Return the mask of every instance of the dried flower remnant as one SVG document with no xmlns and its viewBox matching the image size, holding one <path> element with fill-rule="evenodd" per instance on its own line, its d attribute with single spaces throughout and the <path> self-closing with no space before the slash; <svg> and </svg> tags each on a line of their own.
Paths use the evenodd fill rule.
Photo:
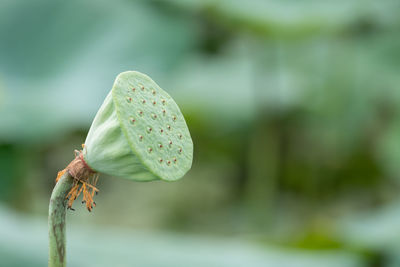
<svg viewBox="0 0 400 267">
<path fill-rule="evenodd" d="M 82 192 L 82 203 L 86 203 L 86 207 L 90 212 L 96 205 L 93 199 L 94 195 L 99 191 L 96 186 L 98 180 L 99 174 L 94 171 L 88 166 L 83 157 L 83 152 L 75 150 L 75 159 L 63 170 L 59 172 L 56 179 L 56 184 L 62 176 L 67 172 L 74 178 L 72 189 L 69 192 L 66 197 L 68 199 L 68 203 L 67 208 L 73 210 L 72 206 L 74 202 L 77 198 Z M 81 146 L 84 147 L 84 145 Z"/>
</svg>

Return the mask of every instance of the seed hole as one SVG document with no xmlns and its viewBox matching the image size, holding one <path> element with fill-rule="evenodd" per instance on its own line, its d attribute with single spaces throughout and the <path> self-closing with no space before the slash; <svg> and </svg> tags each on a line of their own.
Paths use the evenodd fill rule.
<svg viewBox="0 0 400 267">
<path fill-rule="evenodd" d="M 169 159 L 167 162 L 167 165 L 170 165 L 171 163 L 171 161 Z"/>
<path fill-rule="evenodd" d="M 132 98 L 130 97 L 126 97 L 127 102 L 130 103 L 132 102 Z"/>
<path fill-rule="evenodd" d="M 146 133 L 151 133 L 152 132 L 152 128 L 151 127 L 147 127 L 146 131 L 148 132 Z"/>
<path fill-rule="evenodd" d="M 133 124 L 137 121 L 132 117 L 130 117 L 130 123 Z"/>
<path fill-rule="evenodd" d="M 169 125 L 167 125 L 167 129 L 170 130 L 171 130 L 171 126 Z"/>
<path fill-rule="evenodd" d="M 170 139 L 169 142 L 169 146 L 171 147 L 173 143 Z"/>
<path fill-rule="evenodd" d="M 143 92 L 145 88 L 144 87 L 141 83 L 140 85 L 141 89 Z"/>
<path fill-rule="evenodd" d="M 166 115 L 166 110 L 164 108 L 162 111 L 163 115 Z"/>
<path fill-rule="evenodd" d="M 154 104 L 152 105 L 156 105 L 156 101 L 151 102 Z"/>
<path fill-rule="evenodd" d="M 148 149 L 149 154 L 150 153 L 154 150 L 150 147 Z"/>
<path fill-rule="evenodd" d="M 157 115 L 155 114 L 153 114 L 151 115 L 152 119 L 156 119 L 157 117 Z"/>
<path fill-rule="evenodd" d="M 136 90 L 135 86 L 134 88 L 133 86 L 132 91 L 135 92 Z"/>
<path fill-rule="evenodd" d="M 177 161 L 177 160 L 174 156 L 173 161 L 175 164 Z"/>
<path fill-rule="evenodd" d="M 163 148 L 163 146 L 160 142 L 158 145 L 159 148 Z"/>
<path fill-rule="evenodd" d="M 160 133 L 163 133 L 165 131 L 162 129 L 160 129 Z"/>
<path fill-rule="evenodd" d="M 181 135 L 183 134 L 179 134 L 178 137 L 180 139 L 182 139 L 183 136 Z"/>
<path fill-rule="evenodd" d="M 153 88 L 152 93 L 154 95 L 156 95 L 156 92 Z"/>
<path fill-rule="evenodd" d="M 175 116 L 173 116 L 172 119 L 174 121 L 176 121 L 177 117 Z"/>
<path fill-rule="evenodd" d="M 163 99 L 161 101 L 164 106 L 166 102 L 166 101 L 167 100 Z"/>
<path fill-rule="evenodd" d="M 163 159 L 161 158 L 159 158 L 159 162 L 162 163 L 163 161 Z"/>
<path fill-rule="evenodd" d="M 141 135 L 139 135 L 139 141 L 142 141 L 143 140 L 143 136 Z"/>
<path fill-rule="evenodd" d="M 143 116 L 143 111 L 139 110 L 138 113 L 140 116 Z"/>
<path fill-rule="evenodd" d="M 144 100 L 143 98 L 142 103 L 145 104 L 146 102 L 145 98 Z"/>
<path fill-rule="evenodd" d="M 180 153 L 182 153 L 182 148 L 179 148 L 178 151 Z"/>
</svg>

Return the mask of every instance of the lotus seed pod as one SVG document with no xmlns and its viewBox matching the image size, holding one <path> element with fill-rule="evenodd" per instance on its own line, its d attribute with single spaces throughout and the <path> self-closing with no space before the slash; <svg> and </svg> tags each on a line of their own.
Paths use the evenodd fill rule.
<svg viewBox="0 0 400 267">
<path fill-rule="evenodd" d="M 100 108 L 92 124 L 85 142 L 83 156 L 86 162 L 94 171 L 133 180 L 144 181 L 159 179 L 170 181 L 179 179 L 192 167 L 193 143 L 184 118 L 179 108 L 172 98 L 163 90 L 148 76 L 135 71 L 127 71 L 118 75 L 111 91 Z"/>
</svg>

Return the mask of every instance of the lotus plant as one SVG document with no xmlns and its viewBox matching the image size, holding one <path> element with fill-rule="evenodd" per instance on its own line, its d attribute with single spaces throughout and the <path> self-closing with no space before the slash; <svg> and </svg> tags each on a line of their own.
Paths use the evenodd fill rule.
<svg viewBox="0 0 400 267">
<path fill-rule="evenodd" d="M 65 219 L 66 209 L 72 209 L 73 202 L 82 193 L 82 202 L 90 212 L 96 205 L 94 198 L 98 191 L 96 184 L 100 173 L 135 181 L 148 181 L 155 180 L 174 181 L 180 179 L 191 168 L 193 153 L 193 143 L 183 115 L 174 100 L 147 75 L 134 71 L 127 71 L 118 75 L 110 92 L 97 112 L 81 151 L 75 151 L 75 157 L 67 167 L 58 173 L 55 186 L 51 196 L 49 208 L 49 266 L 55 267 L 66 266 L 65 235 Z"/>
</svg>

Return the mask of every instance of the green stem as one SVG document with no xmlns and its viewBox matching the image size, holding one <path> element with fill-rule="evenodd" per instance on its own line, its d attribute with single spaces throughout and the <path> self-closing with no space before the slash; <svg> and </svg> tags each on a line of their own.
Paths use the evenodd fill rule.
<svg viewBox="0 0 400 267">
<path fill-rule="evenodd" d="M 49 258 L 48 267 L 62 267 L 66 266 L 65 232 L 65 220 L 67 201 L 66 196 L 72 187 L 73 181 L 72 177 L 67 170 L 64 175 L 58 181 L 53 190 L 50 201 L 49 210 L 48 226 L 49 228 Z"/>
</svg>

